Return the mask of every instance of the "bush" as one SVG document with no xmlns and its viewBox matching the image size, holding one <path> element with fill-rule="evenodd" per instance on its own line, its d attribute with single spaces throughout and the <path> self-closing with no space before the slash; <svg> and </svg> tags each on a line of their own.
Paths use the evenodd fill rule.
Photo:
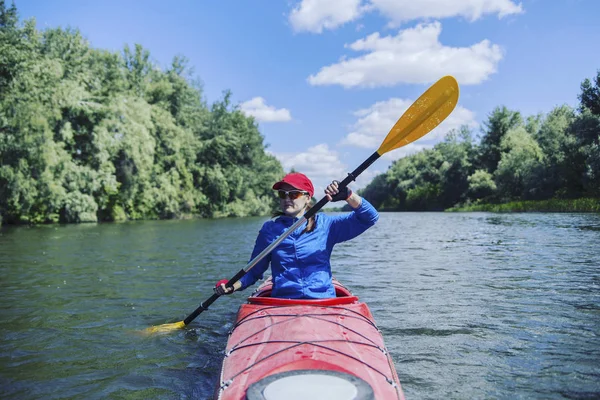
<svg viewBox="0 0 600 400">
<path fill-rule="evenodd" d="M 97 216 L 98 206 L 92 196 L 80 193 L 81 192 L 72 192 L 67 194 L 63 208 L 61 213 L 61 217 L 60 221 L 66 223 L 93 222 L 97 222 Z"/>
</svg>

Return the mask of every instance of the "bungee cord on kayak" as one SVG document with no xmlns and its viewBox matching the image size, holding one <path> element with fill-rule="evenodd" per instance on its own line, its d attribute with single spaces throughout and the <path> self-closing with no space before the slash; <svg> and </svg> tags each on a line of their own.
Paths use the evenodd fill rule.
<svg viewBox="0 0 600 400">
<path fill-rule="evenodd" d="M 233 346 L 224 352 L 226 358 L 236 351 L 246 348 L 270 344 L 291 344 L 291 346 L 282 348 L 269 354 L 240 371 L 226 380 L 222 380 L 221 385 L 221 389 L 228 388 L 236 377 L 260 363 L 278 354 L 292 349 L 299 346 L 306 345 L 326 349 L 349 358 L 351 358 L 376 372 L 384 377 L 389 384 L 395 385 L 393 379 L 380 370 L 371 366 L 362 360 L 343 351 L 337 350 L 330 346 L 326 346 L 325 343 L 334 343 L 339 342 L 347 344 L 352 344 L 374 348 L 382 352 L 382 354 L 387 355 L 387 350 L 379 345 L 373 340 L 349 326 L 334 320 L 328 319 L 327 317 L 345 317 L 357 319 L 378 331 L 380 331 L 374 323 L 363 315 L 355 311 L 345 307 L 323 306 L 325 307 L 316 306 L 326 310 L 333 309 L 337 311 L 341 310 L 347 312 L 323 313 L 308 313 L 304 314 L 290 313 L 270 313 L 267 315 L 255 315 L 260 313 L 264 313 L 265 309 L 257 310 L 247 315 L 235 324 L 230 333 L 243 324 L 263 318 L 274 319 L 282 317 L 286 319 L 274 322 L 264 328 L 254 332 L 233 345 Z M 271 340 L 255 342 L 248 344 L 242 344 L 265 331 L 271 329 L 279 325 L 292 323 L 299 318 L 303 318 L 314 319 L 336 325 L 362 338 L 367 342 L 347 339 L 333 339 L 304 341 L 290 340 Z M 280 309 L 282 307 L 268 307 L 274 310 Z"/>
<path fill-rule="evenodd" d="M 339 380 L 352 379 L 352 376 L 360 377 L 361 381 L 348 383 L 372 391 L 364 399 L 404 399 L 393 362 L 379 330 L 366 306 L 346 288 L 334 279 L 337 298 L 324 300 L 288 299 L 277 299 L 270 297 L 272 282 L 270 277 L 241 307 L 236 321 L 231 330 L 223 361 L 217 395 L 219 399 L 242 399 L 242 393 L 264 393 L 262 387 L 269 388 L 285 386 L 286 393 L 275 391 L 278 397 L 247 397 L 254 399 L 286 398 L 287 394 L 303 388 L 281 383 L 296 379 L 299 386 L 310 383 L 312 391 L 321 381 L 333 386 Z M 340 305 L 315 305 L 320 301 L 340 303 Z M 280 301 L 286 304 L 276 305 L 266 305 L 264 299 L 268 303 Z M 329 376 L 329 372 L 341 375 Z"/>
<path fill-rule="evenodd" d="M 235 378 L 264 361 L 281 353 L 302 345 L 312 345 L 312 346 L 328 350 L 352 359 L 360 363 L 384 377 L 388 384 L 394 387 L 397 385 L 394 380 L 383 372 L 373 367 L 372 366 L 356 357 L 349 354 L 321 344 L 323 342 L 340 342 L 364 345 L 366 343 L 340 340 L 329 340 L 327 341 L 307 341 L 303 342 L 285 341 L 280 341 L 264 342 L 261 344 L 270 343 L 293 343 L 291 346 L 283 348 L 270 354 L 250 365 L 231 377 L 226 381 L 222 381 L 220 386 L 222 390 L 229 386 L 233 383 Z"/>
<path fill-rule="evenodd" d="M 374 323 L 362 315 L 350 309 L 341 307 L 325 307 L 315 306 L 322 308 L 339 308 L 343 310 L 357 314 L 359 316 L 353 316 L 341 313 L 315 314 L 294 314 L 290 313 L 284 314 L 272 314 L 249 318 L 251 315 L 246 316 L 243 320 L 238 321 L 230 331 L 231 332 L 245 322 L 263 318 L 282 317 L 298 318 L 299 317 L 309 317 L 320 320 L 340 326 L 374 343 L 372 340 L 367 337 L 336 321 L 329 320 L 322 317 L 336 316 L 340 316 L 354 318 L 358 319 L 373 326 L 378 332 L 379 330 Z M 283 320 L 266 327 L 263 329 L 252 334 L 232 347 L 228 352 L 232 352 L 240 344 L 266 329 L 270 329 L 274 325 L 286 323 L 289 320 Z M 279 309 L 282 307 L 270 307 L 273 309 Z M 261 310 L 254 312 L 257 313 L 262 312 L 265 310 Z M 384 349 L 380 349 L 385 353 Z"/>
</svg>

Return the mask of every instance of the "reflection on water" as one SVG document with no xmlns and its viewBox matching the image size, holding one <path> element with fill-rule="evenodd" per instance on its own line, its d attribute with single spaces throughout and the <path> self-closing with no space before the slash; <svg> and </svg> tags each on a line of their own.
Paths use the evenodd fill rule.
<svg viewBox="0 0 600 400">
<path fill-rule="evenodd" d="M 332 259 L 335 276 L 370 306 L 391 352 L 408 399 L 468 398 L 596 398 L 600 396 L 600 216 L 581 214 L 383 213 L 377 225 L 357 239 L 337 246 Z M 238 307 L 250 291 L 218 300 L 186 329 L 162 336 L 141 336 L 138 331 L 152 325 L 182 320 L 210 295 L 215 280 L 231 276 L 245 265 L 263 218 L 204 221 L 157 221 L 116 224 L 1 228 L 0 233 L 0 340 L 0 397 L 13 399 L 56 398 L 210 398 L 216 383 L 226 337 Z"/>
</svg>

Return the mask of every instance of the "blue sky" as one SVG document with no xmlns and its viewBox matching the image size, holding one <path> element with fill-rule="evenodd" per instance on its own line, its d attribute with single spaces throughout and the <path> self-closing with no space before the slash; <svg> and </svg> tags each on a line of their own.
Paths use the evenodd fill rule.
<svg viewBox="0 0 600 400">
<path fill-rule="evenodd" d="M 600 66 L 600 2 L 595 0 L 387 0 L 217 0 L 156 1 L 152 0 L 59 0 L 49 1 L 15 0 L 21 19 L 37 18 L 38 29 L 61 27 L 78 28 L 94 47 L 119 51 L 126 45 L 140 44 L 150 51 L 153 61 L 164 69 L 176 55 L 185 55 L 204 86 L 204 97 L 209 104 L 221 98 L 224 90 L 231 90 L 233 102 L 257 119 L 269 151 L 278 157 L 286 170 L 292 168 L 305 173 L 314 181 L 319 193 L 327 182 L 344 177 L 375 151 L 389 130 L 404 111 L 430 84 L 445 75 L 455 75 L 461 87 L 459 106 L 441 127 L 413 144 L 386 154 L 359 178 L 354 188 L 364 187 L 377 173 L 385 172 L 392 160 L 439 142 L 448 130 L 466 124 L 477 130 L 495 106 L 505 105 L 526 115 L 549 112 L 555 106 L 565 104 L 576 106 L 581 80 L 594 77 Z"/>
</svg>

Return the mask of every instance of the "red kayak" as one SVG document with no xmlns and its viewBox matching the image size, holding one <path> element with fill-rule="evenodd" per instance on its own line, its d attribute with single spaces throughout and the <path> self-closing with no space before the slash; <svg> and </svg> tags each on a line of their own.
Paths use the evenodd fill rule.
<svg viewBox="0 0 600 400">
<path fill-rule="evenodd" d="M 248 299 L 248 303 L 241 306 L 228 341 L 221 371 L 220 382 L 215 393 L 215 399 L 282 400 L 332 400 L 405 399 L 392 359 L 387 350 L 369 308 L 340 283 L 334 280 L 337 298 L 315 300 L 299 300 L 270 298 L 272 284 L 268 279 Z"/>
</svg>

